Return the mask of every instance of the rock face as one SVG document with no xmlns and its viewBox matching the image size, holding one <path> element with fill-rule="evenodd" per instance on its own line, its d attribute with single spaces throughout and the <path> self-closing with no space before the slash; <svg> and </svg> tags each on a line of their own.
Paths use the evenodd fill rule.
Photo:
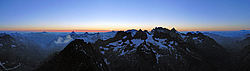
<svg viewBox="0 0 250 71">
<path fill-rule="evenodd" d="M 222 60 L 227 54 L 223 47 L 218 44 L 212 39 L 198 32 L 196 33 L 192 33 L 182 34 L 175 30 L 174 28 L 170 30 L 162 27 L 156 27 L 151 32 L 139 30 L 139 31 L 135 30 L 123 31 L 118 31 L 114 37 L 106 40 L 98 40 L 94 43 L 85 43 L 83 40 L 77 39 L 73 41 L 62 51 L 60 53 L 37 69 L 39 71 L 99 71 L 222 71 L 223 65 L 226 62 Z"/>
<path fill-rule="evenodd" d="M 80 39 L 77 39 L 73 41 L 68 45 L 67 44 L 66 48 L 53 58 L 47 62 L 39 68 L 38 67 L 37 71 L 108 71 L 107 66 L 102 58 L 101 53 L 92 46 L 92 44 L 87 43 Z"/>
<path fill-rule="evenodd" d="M 143 32 L 141 29 L 137 32 L 136 33 L 134 36 L 134 39 L 138 39 L 145 40 L 147 39 L 147 32 Z"/>
<path fill-rule="evenodd" d="M 0 71 L 4 70 L 3 71 L 7 70 L 5 71 L 9 70 L 13 70 L 17 69 L 20 65 L 20 63 L 21 61 L 17 59 L 20 59 L 16 56 L 19 56 L 15 54 L 15 50 L 19 49 L 17 47 L 17 46 L 16 42 L 14 38 L 7 34 L 1 33 L 0 36 Z"/>
<path fill-rule="evenodd" d="M 240 62 L 238 70 L 241 71 L 249 71 L 250 69 L 250 45 L 249 45 L 245 47 L 242 51 L 244 54 L 241 59 L 241 62 Z"/>
<path fill-rule="evenodd" d="M 154 28 L 151 32 L 152 32 L 153 35 L 154 33 L 153 37 L 158 38 L 166 38 L 170 37 L 170 30 L 165 28 L 159 27 Z"/>
<path fill-rule="evenodd" d="M 241 46 L 245 47 L 249 45 L 250 45 L 250 37 L 248 37 L 240 41 Z"/>
<path fill-rule="evenodd" d="M 16 47 L 15 43 L 16 45 L 15 40 L 15 39 L 9 35 L 8 34 L 0 33 L 0 48 L 5 48 Z"/>
<path fill-rule="evenodd" d="M 249 71 L 250 69 L 250 37 L 247 37 L 247 38 L 241 41 L 240 41 L 242 46 L 244 46 L 244 48 L 242 50 L 242 55 L 240 60 L 241 62 L 239 64 L 239 69 L 237 70 L 242 71 Z"/>
<path fill-rule="evenodd" d="M 194 48 L 193 51 L 194 53 L 199 55 L 202 60 L 203 58 L 203 61 L 210 65 L 216 70 L 221 71 L 225 71 L 223 70 L 227 71 L 228 67 L 227 65 L 230 65 L 227 63 L 229 63 L 227 59 L 229 57 L 228 53 L 222 46 L 217 43 L 216 42 L 216 41 L 209 37 L 202 34 L 203 33 L 198 32 L 196 33 L 188 33 L 185 35 L 189 37 L 184 38 L 184 42 L 185 40 L 188 44 L 188 46 Z"/>
</svg>

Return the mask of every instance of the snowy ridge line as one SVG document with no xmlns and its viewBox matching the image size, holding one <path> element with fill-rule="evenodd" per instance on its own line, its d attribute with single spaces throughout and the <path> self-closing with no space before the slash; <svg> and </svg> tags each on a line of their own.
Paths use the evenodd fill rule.
<svg viewBox="0 0 250 71">
<path fill-rule="evenodd" d="M 4 65 L 5 63 L 0 62 L 0 66 L 5 70 L 8 71 L 16 69 L 21 66 L 21 63 L 20 63 L 17 65 L 11 68 L 6 68 Z"/>
</svg>

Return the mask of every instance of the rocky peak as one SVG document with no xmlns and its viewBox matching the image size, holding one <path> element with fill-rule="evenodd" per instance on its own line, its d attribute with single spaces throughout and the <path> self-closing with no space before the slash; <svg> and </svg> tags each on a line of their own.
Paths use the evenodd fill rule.
<svg viewBox="0 0 250 71">
<path fill-rule="evenodd" d="M 147 33 L 142 31 L 140 28 L 139 32 L 138 30 L 134 36 L 135 40 L 136 39 L 146 40 L 147 38 Z"/>
<path fill-rule="evenodd" d="M 130 29 L 132 30 L 128 30 L 125 32 L 137 32 L 137 30 L 135 29 Z"/>
<path fill-rule="evenodd" d="M 15 39 L 8 34 L 2 33 L 0 33 L 0 39 L 3 40 L 7 40 L 5 41 L 9 40 L 13 40 Z"/>
<path fill-rule="evenodd" d="M 123 31 L 118 31 L 115 36 L 115 38 L 121 38 L 127 35 L 127 33 Z"/>
<path fill-rule="evenodd" d="M 107 65 L 105 63 L 102 58 L 102 56 L 99 50 L 100 49 L 95 48 L 92 44 L 84 42 L 84 40 L 80 39 L 76 39 L 70 43 L 57 55 L 46 63 L 36 70 L 37 71 L 108 71 Z"/>
<path fill-rule="evenodd" d="M 7 48 L 12 47 L 16 47 L 16 42 L 14 41 L 16 41 L 11 35 L 3 33 L 0 34 L 1 35 L 0 38 L 0 47 L 9 47 Z"/>
<path fill-rule="evenodd" d="M 118 31 L 113 38 L 110 38 L 106 40 L 99 40 L 93 44 L 86 43 L 82 40 L 77 39 L 73 41 L 62 51 L 60 53 L 56 58 L 57 60 L 52 61 L 58 61 L 53 63 L 63 63 L 56 65 L 50 65 L 59 68 L 65 68 L 59 65 L 64 65 L 69 67 L 71 71 L 80 70 L 84 70 L 88 69 L 94 71 L 103 71 L 107 70 L 107 66 L 112 71 L 215 71 L 215 69 L 208 68 L 218 65 L 217 63 L 220 63 L 220 58 L 223 58 L 223 53 L 217 52 L 217 47 L 221 51 L 220 46 L 212 39 L 206 36 L 201 33 L 192 33 L 182 34 L 177 32 L 174 28 L 170 30 L 165 28 L 159 27 L 155 27 L 151 32 L 139 30 Z M 208 60 L 213 60 L 215 65 L 207 64 Z M 211 54 L 207 54 L 211 52 L 215 52 Z M 195 67 L 190 69 L 190 66 Z M 68 64 L 62 64 L 66 62 Z M 96 68 L 97 70 L 92 69 Z"/>
<path fill-rule="evenodd" d="M 156 32 L 167 33 L 170 31 L 169 29 L 161 27 L 156 27 L 150 31 L 152 32 Z"/>
<path fill-rule="evenodd" d="M 173 27 L 171 30 L 171 32 L 176 32 L 176 29 Z"/>
<path fill-rule="evenodd" d="M 157 27 L 155 28 L 150 32 L 153 34 L 153 37 L 158 38 L 164 39 L 165 38 L 173 38 L 170 36 L 176 36 L 174 34 L 176 33 L 169 30 L 170 29 L 159 27 Z"/>
<path fill-rule="evenodd" d="M 76 36 L 77 34 L 76 35 L 75 31 L 73 31 L 69 34 L 72 36 Z"/>
<path fill-rule="evenodd" d="M 240 45 L 243 47 L 248 46 L 246 45 L 250 45 L 250 37 L 248 37 L 240 41 Z"/>
<path fill-rule="evenodd" d="M 87 32 L 85 32 L 84 35 L 89 35 L 89 33 Z"/>
</svg>

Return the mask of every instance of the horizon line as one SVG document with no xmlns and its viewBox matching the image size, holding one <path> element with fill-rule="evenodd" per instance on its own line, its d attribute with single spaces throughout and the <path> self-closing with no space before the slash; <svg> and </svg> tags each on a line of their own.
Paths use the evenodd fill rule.
<svg viewBox="0 0 250 71">
<path fill-rule="evenodd" d="M 106 32 L 119 31 L 127 31 L 125 30 L 0 30 L 0 31 L 13 32 L 74 32 L 72 31 L 77 32 Z M 199 30 L 202 31 L 243 31 L 241 30 Z M 183 32 L 188 31 L 200 31 L 198 30 L 176 30 L 179 31 Z M 129 29 L 127 30 L 131 30 L 133 29 Z M 136 30 L 138 30 L 137 28 Z"/>
</svg>

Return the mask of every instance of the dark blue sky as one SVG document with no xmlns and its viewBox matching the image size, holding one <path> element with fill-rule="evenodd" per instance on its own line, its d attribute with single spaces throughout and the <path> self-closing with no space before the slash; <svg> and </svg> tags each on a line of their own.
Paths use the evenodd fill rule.
<svg viewBox="0 0 250 71">
<path fill-rule="evenodd" d="M 170 28 L 175 27 L 180 30 L 185 31 L 194 31 L 201 30 L 199 31 L 222 30 L 240 30 L 245 29 L 249 30 L 250 24 L 250 0 L 0 0 L 0 30 L 114 30 L 139 29 L 139 28 L 146 29 L 152 29 L 153 27 L 160 26 Z"/>
</svg>

